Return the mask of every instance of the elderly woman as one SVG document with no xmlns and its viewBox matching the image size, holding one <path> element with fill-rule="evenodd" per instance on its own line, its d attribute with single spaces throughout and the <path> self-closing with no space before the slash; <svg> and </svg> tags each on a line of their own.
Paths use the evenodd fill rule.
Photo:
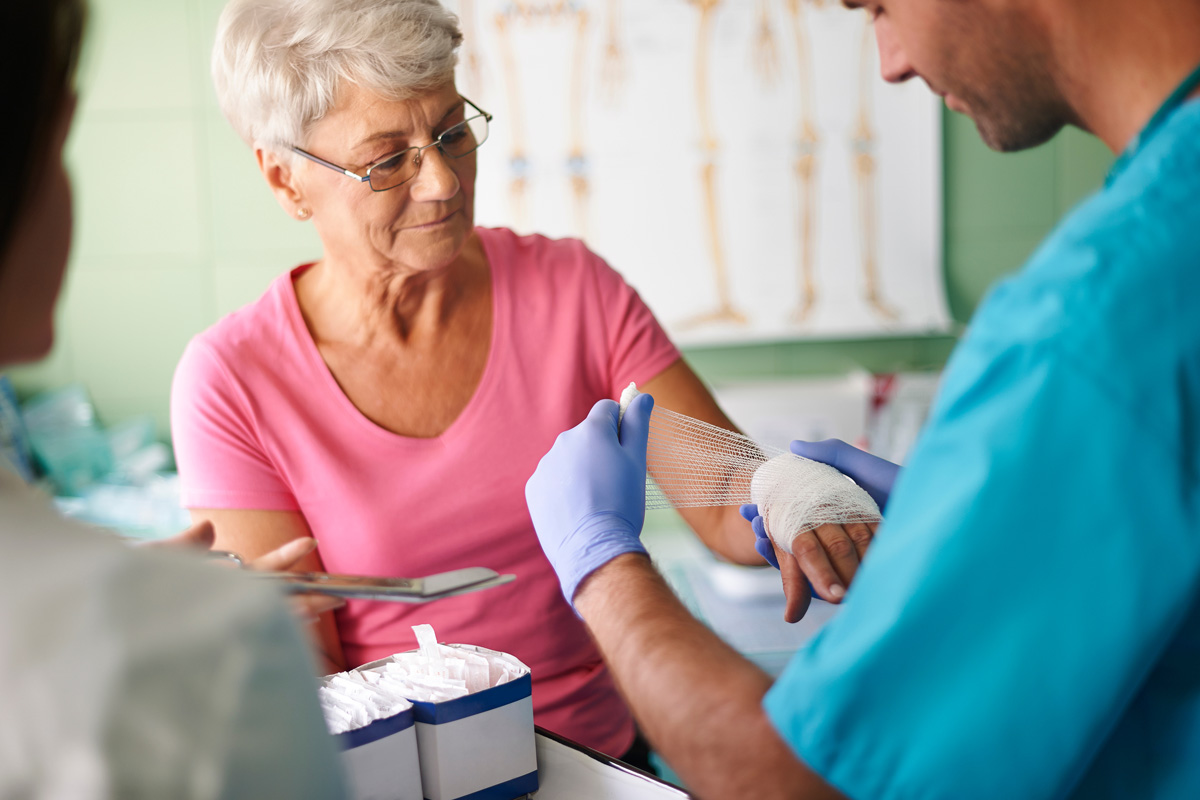
<svg viewBox="0 0 1200 800">
<path fill-rule="evenodd" d="M 631 757 L 635 727 L 587 632 L 565 601 L 535 536 L 524 500 L 524 484 L 558 434 L 581 420 L 594 402 L 635 381 L 667 408 L 732 427 L 633 289 L 582 244 L 477 227 L 472 223 L 477 148 L 486 142 L 490 117 L 454 87 L 457 20 L 434 0 L 233 0 L 222 14 L 214 55 L 214 79 L 224 114 L 254 151 L 262 174 L 285 213 L 316 228 L 325 249 L 320 260 L 282 274 L 259 300 L 225 318 L 192 341 L 178 368 L 172 394 L 172 424 L 185 501 L 196 519 L 215 522 L 219 546 L 252 557 L 297 537 L 313 535 L 321 545 L 302 567 L 344 573 L 414 576 L 477 564 L 519 576 L 510 586 L 420 607 L 353 601 L 320 629 L 327 670 L 360 664 L 414 646 L 410 625 L 431 622 L 443 638 L 511 652 L 532 667 L 536 722 L 609 754 Z M 734 508 L 690 510 L 685 517 L 711 549 L 736 562 L 762 564 L 751 532 Z M 852 577 L 856 550 L 847 538 L 851 558 L 837 561 L 841 572 L 810 573 L 819 591 Z"/>
</svg>

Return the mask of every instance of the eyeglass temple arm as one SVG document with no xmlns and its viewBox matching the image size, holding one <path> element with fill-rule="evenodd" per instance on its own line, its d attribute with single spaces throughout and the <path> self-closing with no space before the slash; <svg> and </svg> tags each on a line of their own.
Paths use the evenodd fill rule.
<svg viewBox="0 0 1200 800">
<path fill-rule="evenodd" d="M 321 165 L 346 175 L 360 182 L 367 182 L 370 176 L 362 176 L 333 163 L 320 158 L 297 147 L 291 146 L 291 151 Z"/>
<path fill-rule="evenodd" d="M 478 114 L 482 116 L 490 123 L 493 119 L 493 115 L 490 113 L 484 110 L 467 98 L 459 94 L 459 96 L 462 100 L 473 108 Z"/>
</svg>

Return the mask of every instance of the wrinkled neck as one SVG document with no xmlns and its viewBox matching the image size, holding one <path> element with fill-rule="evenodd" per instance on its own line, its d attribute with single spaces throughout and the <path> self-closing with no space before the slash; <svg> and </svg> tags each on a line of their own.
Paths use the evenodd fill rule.
<svg viewBox="0 0 1200 800">
<path fill-rule="evenodd" d="M 423 331 L 437 330 L 448 325 L 465 300 L 487 276 L 487 267 L 477 246 L 469 245 L 451 264 L 433 270 L 414 270 L 395 265 L 364 265 L 327 259 L 313 266 L 297 280 L 297 295 L 306 322 L 317 341 L 364 345 L 382 339 L 404 343 Z"/>
</svg>

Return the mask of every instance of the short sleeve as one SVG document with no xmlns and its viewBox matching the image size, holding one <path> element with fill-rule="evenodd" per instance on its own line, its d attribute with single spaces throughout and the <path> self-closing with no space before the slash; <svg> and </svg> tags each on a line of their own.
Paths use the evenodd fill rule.
<svg viewBox="0 0 1200 800">
<path fill-rule="evenodd" d="M 885 523 L 848 596 L 843 611 L 795 657 L 763 702 L 771 720 L 799 757 L 851 798 L 1036 798 L 1061 796 L 1074 786 L 1185 619 L 1199 574 L 1197 546 L 1185 499 L 1191 494 L 1178 444 L 1154 434 L 1106 388 L 1103 380 L 1047 344 L 992 346 L 967 341 L 952 362 L 930 423 L 894 492 Z"/>
<path fill-rule="evenodd" d="M 608 382 L 615 398 L 629 382 L 645 383 L 679 360 L 681 355 L 640 295 L 611 267 L 599 257 L 589 254 L 592 258 L 598 298 L 607 338 L 608 366 Z"/>
<path fill-rule="evenodd" d="M 249 403 L 216 354 L 199 338 L 190 343 L 175 371 L 171 394 L 171 425 L 173 445 L 182 488 L 181 500 L 185 508 L 280 510 L 298 510 L 297 501 L 263 446 Z"/>
</svg>

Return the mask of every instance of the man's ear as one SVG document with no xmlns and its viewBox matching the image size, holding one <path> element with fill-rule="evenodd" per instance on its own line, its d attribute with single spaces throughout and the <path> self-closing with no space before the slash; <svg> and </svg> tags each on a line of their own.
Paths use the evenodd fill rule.
<svg viewBox="0 0 1200 800">
<path fill-rule="evenodd" d="M 259 168 L 281 207 L 288 215 L 298 219 L 307 219 L 311 212 L 311 208 L 306 202 L 303 192 L 297 184 L 290 159 L 262 146 L 256 146 L 255 155 Z"/>
</svg>

